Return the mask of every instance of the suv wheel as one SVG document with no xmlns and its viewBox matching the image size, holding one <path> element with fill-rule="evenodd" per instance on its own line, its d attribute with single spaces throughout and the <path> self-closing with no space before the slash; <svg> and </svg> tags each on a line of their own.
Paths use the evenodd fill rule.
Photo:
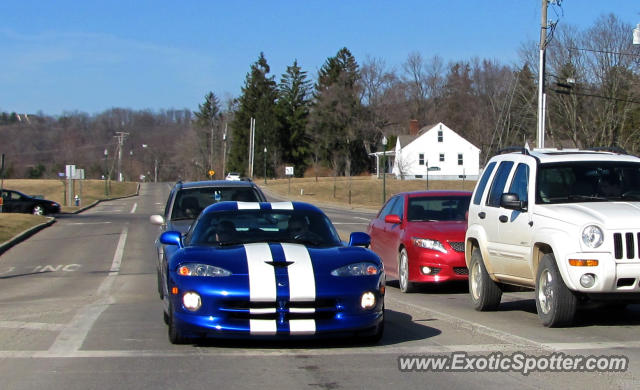
<svg viewBox="0 0 640 390">
<path fill-rule="evenodd" d="M 500 303 L 502 292 L 500 288 L 489 276 L 486 270 L 483 262 L 482 255 L 479 248 L 474 248 L 472 254 L 470 264 L 469 289 L 473 306 L 478 311 L 488 311 L 497 309 Z"/>
<path fill-rule="evenodd" d="M 577 300 L 576 296 L 568 289 L 561 276 L 557 268 L 554 255 L 549 253 L 544 255 L 538 268 L 536 280 L 536 285 L 535 292 L 537 312 L 544 326 L 549 327 L 558 327 L 570 325 L 576 312 Z"/>
<path fill-rule="evenodd" d="M 410 293 L 415 291 L 415 284 L 409 281 L 409 266 L 408 261 L 409 261 L 407 252 L 405 248 L 402 248 L 399 254 L 398 261 L 398 271 L 399 285 L 401 292 L 406 293 Z"/>
</svg>

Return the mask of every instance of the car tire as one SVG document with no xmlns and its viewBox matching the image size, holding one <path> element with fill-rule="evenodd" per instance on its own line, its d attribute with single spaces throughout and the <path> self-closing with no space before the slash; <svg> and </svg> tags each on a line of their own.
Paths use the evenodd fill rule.
<svg viewBox="0 0 640 390">
<path fill-rule="evenodd" d="M 35 215 L 44 215 L 45 213 L 44 208 L 40 205 L 35 205 L 32 210 L 32 214 Z"/>
<path fill-rule="evenodd" d="M 405 248 L 402 248 L 399 253 L 398 258 L 398 271 L 399 287 L 401 292 L 406 293 L 411 293 L 415 291 L 415 283 L 409 281 L 409 260 L 407 252 Z"/>
<path fill-rule="evenodd" d="M 536 279 L 535 293 L 536 305 L 539 317 L 545 327 L 563 327 L 571 324 L 575 315 L 577 304 L 577 297 L 569 290 L 564 282 L 556 264 L 554 254 L 548 253 L 543 256 L 538 268 Z"/>
<path fill-rule="evenodd" d="M 177 345 L 186 343 L 188 339 L 187 339 L 176 325 L 173 306 L 170 304 L 169 311 L 169 316 L 168 333 L 169 341 L 173 344 Z"/>
<path fill-rule="evenodd" d="M 469 269 L 469 291 L 474 309 L 478 311 L 491 311 L 497 309 L 501 301 L 502 291 L 497 283 L 492 280 L 487 272 L 483 262 L 482 255 L 479 248 L 473 248 Z"/>
</svg>

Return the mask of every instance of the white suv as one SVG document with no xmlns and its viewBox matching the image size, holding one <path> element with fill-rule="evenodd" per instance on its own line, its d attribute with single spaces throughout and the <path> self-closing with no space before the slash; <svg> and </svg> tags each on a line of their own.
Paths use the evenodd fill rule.
<svg viewBox="0 0 640 390">
<path fill-rule="evenodd" d="M 570 325 L 578 304 L 589 300 L 608 301 L 620 306 L 640 298 L 640 158 L 620 153 L 584 150 L 522 149 L 516 152 L 495 156 L 489 162 L 476 186 L 469 209 L 468 228 L 465 241 L 465 255 L 469 273 L 469 290 L 475 310 L 495 310 L 500 303 L 502 292 L 508 285 L 534 289 L 538 314 L 543 324 L 550 327 Z"/>
</svg>

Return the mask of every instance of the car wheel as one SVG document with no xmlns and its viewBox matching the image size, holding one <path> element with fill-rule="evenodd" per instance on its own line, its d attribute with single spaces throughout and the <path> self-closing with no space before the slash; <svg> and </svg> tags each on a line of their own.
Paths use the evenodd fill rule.
<svg viewBox="0 0 640 390">
<path fill-rule="evenodd" d="M 577 306 L 577 297 L 568 289 L 561 276 L 556 265 L 554 255 L 549 253 L 544 255 L 539 265 L 537 273 L 535 290 L 536 304 L 538 314 L 544 326 L 549 327 L 559 327 L 570 325 L 574 317 Z"/>
<path fill-rule="evenodd" d="M 491 279 L 484 265 L 481 252 L 479 248 L 474 248 L 472 254 L 470 263 L 469 290 L 474 309 L 478 311 L 489 311 L 497 309 L 501 300 L 502 291 L 498 285 Z"/>
<path fill-rule="evenodd" d="M 44 209 L 43 207 L 39 205 L 35 205 L 32 210 L 32 214 L 35 215 L 44 215 Z"/>
<path fill-rule="evenodd" d="M 398 262 L 398 271 L 399 285 L 401 292 L 406 293 L 410 293 L 415 291 L 415 284 L 409 281 L 409 261 L 407 251 L 403 247 L 399 253 Z"/>
<path fill-rule="evenodd" d="M 168 333 L 169 341 L 173 344 L 185 344 L 187 341 L 187 339 L 176 325 L 173 306 L 170 304 L 169 310 L 169 314 Z"/>
<path fill-rule="evenodd" d="M 163 320 L 166 325 L 169 325 L 170 323 L 170 317 L 168 313 L 163 308 Z"/>
</svg>

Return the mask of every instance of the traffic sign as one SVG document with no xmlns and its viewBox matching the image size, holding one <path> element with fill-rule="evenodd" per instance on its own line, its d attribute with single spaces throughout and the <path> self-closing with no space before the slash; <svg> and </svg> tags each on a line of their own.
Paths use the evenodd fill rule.
<svg viewBox="0 0 640 390">
<path fill-rule="evenodd" d="M 209 177 L 212 178 L 215 173 L 215 171 L 213 170 L 209 170 L 208 173 Z"/>
</svg>

